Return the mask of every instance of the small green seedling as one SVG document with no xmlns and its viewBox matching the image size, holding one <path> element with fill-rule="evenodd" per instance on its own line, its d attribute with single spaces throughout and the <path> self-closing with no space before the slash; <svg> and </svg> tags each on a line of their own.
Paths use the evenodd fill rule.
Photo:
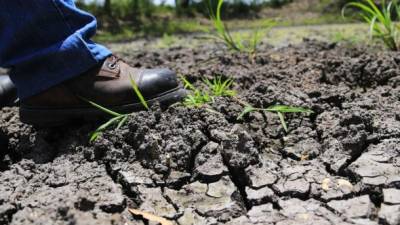
<svg viewBox="0 0 400 225">
<path fill-rule="evenodd" d="M 394 17 L 399 18 L 400 14 L 400 8 L 397 1 L 391 1 L 386 6 L 386 1 L 384 0 L 381 1 L 382 9 L 379 9 L 374 0 L 361 0 L 358 2 L 351 2 L 345 5 L 345 6 L 342 10 L 342 15 L 344 16 L 345 11 L 348 7 L 352 7 L 360 9 L 361 11 L 360 15 L 370 27 L 369 33 L 371 38 L 376 38 L 382 40 L 387 47 L 391 50 L 397 51 L 399 47 L 399 32 L 400 28 L 398 24 L 393 20 Z"/>
<path fill-rule="evenodd" d="M 92 142 L 96 140 L 101 133 L 107 129 L 112 126 L 117 125 L 117 129 L 124 125 L 128 118 L 128 114 L 120 114 L 104 107 L 95 103 L 91 101 L 88 101 L 91 105 L 112 116 L 112 118 L 108 121 L 100 126 L 93 132 L 92 133 L 90 137 L 90 142 Z"/>
<path fill-rule="evenodd" d="M 209 4 L 209 10 L 210 18 L 213 23 L 216 32 L 211 35 L 224 44 L 228 49 L 239 52 L 245 52 L 252 56 L 256 54 L 258 46 L 261 41 L 262 36 L 262 32 L 258 29 L 253 30 L 251 36 L 244 37 L 243 35 L 239 36 L 233 36 L 226 25 L 222 20 L 221 15 L 222 6 L 225 0 L 217 0 L 218 2 L 216 10 L 212 9 L 210 1 Z M 264 29 L 267 31 L 272 28 L 273 24 L 270 20 Z"/>
<path fill-rule="evenodd" d="M 205 104 L 209 103 L 213 101 L 215 97 L 231 97 L 236 95 L 235 91 L 230 89 L 233 84 L 233 80 L 231 79 L 222 80 L 222 76 L 218 76 L 212 80 L 204 79 L 203 80 L 204 85 L 205 83 L 206 89 L 202 90 L 193 86 L 186 78 L 182 77 L 181 78 L 184 84 L 184 87 L 192 92 L 192 93 L 187 96 L 184 100 L 184 105 L 191 107 L 199 107 Z"/>
<path fill-rule="evenodd" d="M 241 120 L 244 116 L 252 112 L 259 111 L 264 111 L 273 112 L 277 113 L 278 116 L 282 125 L 282 126 L 286 132 L 288 132 L 288 128 L 287 124 L 285 120 L 285 114 L 288 113 L 305 113 L 309 114 L 314 113 L 312 110 L 300 107 L 296 107 L 281 105 L 277 105 L 271 106 L 267 108 L 256 108 L 250 105 L 246 105 L 244 109 L 238 117 L 237 120 Z"/>
<path fill-rule="evenodd" d="M 192 93 L 187 95 L 185 99 L 184 100 L 184 105 L 187 106 L 199 107 L 212 101 L 211 97 L 208 93 L 197 88 L 192 85 L 185 77 L 181 76 L 181 78 L 184 84 L 184 88 L 185 88 L 191 91 Z"/>
<path fill-rule="evenodd" d="M 199 107 L 212 101 L 212 99 L 208 94 L 208 93 L 197 90 L 192 93 L 194 94 L 190 94 L 184 99 L 184 103 L 186 106 L 190 106 Z"/>
<path fill-rule="evenodd" d="M 212 96 L 235 96 L 237 91 L 231 90 L 231 86 L 232 86 L 234 81 L 231 79 L 227 79 L 224 81 L 223 81 L 221 76 L 218 76 L 212 80 L 211 81 L 207 79 L 203 79 L 203 81 L 207 86 L 210 89 Z"/>
<path fill-rule="evenodd" d="M 100 134 L 109 128 L 113 126 L 116 126 L 116 130 L 120 128 L 125 124 L 128 119 L 129 114 L 121 114 L 106 108 L 100 105 L 88 100 L 86 100 L 88 103 L 113 117 L 105 123 L 98 127 L 90 136 L 90 142 L 92 142 L 96 140 Z M 145 99 L 139 89 L 136 83 L 130 75 L 130 79 L 131 85 L 135 93 L 139 99 L 144 108 L 148 110 L 149 108 L 147 103 Z"/>
<path fill-rule="evenodd" d="M 216 32 L 215 37 L 220 39 L 229 49 L 237 51 L 242 51 L 243 49 L 241 43 L 233 38 L 230 32 L 224 23 L 221 18 L 221 11 L 224 0 L 218 0 L 217 8 L 216 9 L 214 13 L 214 11 L 211 7 L 212 3 L 209 3 L 209 9 L 210 17 L 212 21 L 217 33 Z"/>
</svg>

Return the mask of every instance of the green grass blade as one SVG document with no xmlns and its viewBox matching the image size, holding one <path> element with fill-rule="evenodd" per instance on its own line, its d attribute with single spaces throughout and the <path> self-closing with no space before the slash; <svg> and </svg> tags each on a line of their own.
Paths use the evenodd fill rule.
<svg viewBox="0 0 400 225">
<path fill-rule="evenodd" d="M 180 76 L 180 77 L 184 84 L 184 88 L 194 91 L 198 90 L 183 76 Z"/>
<path fill-rule="evenodd" d="M 379 28 L 375 27 L 378 25 L 376 25 L 376 21 L 377 17 L 373 17 L 373 18 L 370 22 L 370 29 L 369 27 L 370 38 L 372 38 L 374 34 L 374 32 L 378 33 L 380 32 L 376 30 Z"/>
<path fill-rule="evenodd" d="M 393 2 L 395 3 L 394 4 L 396 15 L 398 18 L 400 15 L 400 8 L 397 0 Z"/>
<path fill-rule="evenodd" d="M 343 8 L 345 9 L 349 7 L 353 7 L 358 8 L 363 11 L 363 12 L 369 14 L 371 17 L 376 14 L 375 13 L 373 9 L 372 9 L 366 5 L 362 3 L 357 2 L 353 2 L 346 4 L 347 5 Z"/>
<path fill-rule="evenodd" d="M 217 33 L 216 35 L 218 39 L 220 39 L 229 49 L 237 51 L 240 51 L 239 46 L 238 48 L 237 43 L 235 40 L 231 35 L 228 29 L 222 20 L 221 15 L 222 6 L 224 2 L 224 0 L 218 0 L 217 7 L 215 11 L 212 9 L 212 5 L 210 1 L 209 4 L 209 8 L 210 18 L 212 21 L 215 29 Z"/>
<path fill-rule="evenodd" d="M 136 83 L 132 77 L 130 76 L 129 76 L 131 84 L 132 87 L 135 93 L 139 99 L 142 105 L 147 109 L 149 109 L 148 105 L 145 99 L 141 93 Z"/>
<path fill-rule="evenodd" d="M 106 129 L 110 126 L 112 125 L 121 119 L 124 115 L 123 115 L 121 116 L 120 116 L 112 118 L 108 121 L 100 126 L 97 130 L 98 131 L 102 131 Z"/>
<path fill-rule="evenodd" d="M 222 6 L 224 2 L 224 0 L 218 0 L 217 10 L 216 13 L 216 17 L 218 21 L 222 21 L 221 18 L 221 12 Z"/>
<path fill-rule="evenodd" d="M 263 110 L 272 112 L 289 113 L 313 113 L 313 111 L 312 110 L 300 107 L 295 107 L 283 105 L 273 105 L 275 106 L 271 106 Z"/>
<path fill-rule="evenodd" d="M 96 140 L 99 136 L 101 132 L 96 132 L 96 131 L 92 133 L 90 137 L 89 142 L 92 142 Z"/>
<path fill-rule="evenodd" d="M 203 83 L 207 84 L 206 85 L 209 89 L 213 89 L 214 88 L 214 84 L 208 79 L 204 78 L 202 79 Z"/>
<path fill-rule="evenodd" d="M 250 49 L 250 53 L 252 53 L 256 52 L 258 44 L 259 44 L 261 37 L 260 33 L 259 35 L 259 31 L 258 29 L 254 31 L 251 45 Z"/>
<path fill-rule="evenodd" d="M 353 7 L 361 10 L 361 14 L 363 19 L 369 24 L 370 36 L 381 39 L 388 48 L 392 50 L 397 50 L 398 42 L 399 41 L 397 35 L 399 29 L 395 24 L 392 18 L 392 14 L 393 8 L 396 13 L 398 18 L 400 12 L 397 0 L 391 1 L 386 6 L 386 1 L 384 0 L 381 1 L 381 9 L 379 9 L 374 0 L 361 0 L 361 2 L 353 2 L 346 4 L 342 10 L 342 14 L 344 17 L 344 12 L 347 7 Z"/>
<path fill-rule="evenodd" d="M 106 113 L 116 117 L 123 115 L 121 114 L 106 108 L 98 104 L 88 100 L 84 100 L 86 101 L 93 106 L 97 108 Z"/>
<path fill-rule="evenodd" d="M 375 3 L 374 0 L 364 0 L 368 3 L 364 6 L 366 7 L 368 7 L 374 12 L 373 14 L 378 17 L 378 18 L 382 23 L 384 20 L 384 16 L 381 10 L 379 9 L 378 8 Z M 384 4 L 383 7 L 385 8 Z"/>
<path fill-rule="evenodd" d="M 233 80 L 231 79 L 227 79 L 221 84 L 223 85 L 221 85 L 223 89 L 228 89 L 232 86 L 233 82 Z"/>
<path fill-rule="evenodd" d="M 388 5 L 384 14 L 385 14 L 386 20 L 390 21 L 392 17 L 391 18 L 392 14 L 392 10 L 393 2 L 391 1 Z"/>
<path fill-rule="evenodd" d="M 115 117 L 106 122 L 96 129 L 97 130 L 93 132 L 90 138 L 90 142 L 92 142 L 98 138 L 98 137 L 102 132 L 103 131 L 121 119 L 122 118 L 127 116 L 125 115 L 121 115 L 116 117 Z"/>
<path fill-rule="evenodd" d="M 237 120 L 239 120 L 243 119 L 243 117 L 249 113 L 250 113 L 257 110 L 257 109 L 249 105 L 247 105 L 237 118 Z"/>
<path fill-rule="evenodd" d="M 121 121 L 120 119 L 120 122 L 118 124 L 117 129 L 120 129 L 126 122 L 128 118 L 128 115 L 127 115 L 123 117 Z"/>
<path fill-rule="evenodd" d="M 280 112 L 277 112 L 278 115 L 281 123 L 286 133 L 287 131 L 288 133 L 288 129 L 285 119 L 284 114 Z"/>
</svg>

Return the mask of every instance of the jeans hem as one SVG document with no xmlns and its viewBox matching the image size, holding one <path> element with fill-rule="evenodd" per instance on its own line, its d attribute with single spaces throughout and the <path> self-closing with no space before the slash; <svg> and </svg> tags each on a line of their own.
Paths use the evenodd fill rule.
<svg viewBox="0 0 400 225">
<path fill-rule="evenodd" d="M 68 46 L 62 46 L 66 48 L 65 50 L 60 47 L 59 51 L 53 53 L 54 57 L 50 57 L 36 63 L 42 63 L 46 65 L 33 65 L 37 70 L 33 72 L 28 71 L 33 66 L 27 64 L 25 68 L 16 70 L 14 75 L 12 74 L 13 81 L 18 88 L 18 97 L 22 100 L 40 93 L 49 89 L 50 88 L 68 80 L 78 76 L 96 66 L 112 54 L 108 49 L 100 45 L 93 43 L 88 43 L 82 38 L 80 34 L 76 33 L 68 38 Z M 57 69 L 50 71 L 48 68 L 50 65 Z"/>
</svg>

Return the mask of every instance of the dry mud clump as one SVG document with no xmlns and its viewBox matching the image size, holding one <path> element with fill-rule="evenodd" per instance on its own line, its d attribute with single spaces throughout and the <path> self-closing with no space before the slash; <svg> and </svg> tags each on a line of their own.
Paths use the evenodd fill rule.
<svg viewBox="0 0 400 225">
<path fill-rule="evenodd" d="M 371 53 L 358 49 L 351 49 L 319 42 L 307 41 L 302 44 L 278 49 L 264 47 L 253 63 L 246 56 L 221 52 L 211 45 L 192 50 L 178 48 L 154 52 L 133 52 L 125 56 L 133 65 L 145 67 L 168 66 L 185 75 L 192 81 L 197 82 L 203 77 L 211 77 L 216 74 L 230 76 L 235 80 L 239 98 L 257 107 L 265 107 L 277 103 L 313 108 L 316 113 L 310 117 L 292 116 L 288 118 L 290 132 L 284 132 L 275 114 L 252 113 L 241 121 L 235 119 L 243 108 L 230 98 L 218 98 L 211 106 L 213 110 L 205 108 L 187 108 L 177 104 L 164 111 L 155 105 L 151 111 L 133 114 L 122 129 L 108 131 L 92 144 L 88 144 L 88 134 L 97 125 L 74 125 L 61 129 L 35 129 L 19 122 L 16 108 L 4 108 L 0 115 L 0 225 L 32 224 L 150 224 L 145 219 L 132 216 L 126 209 L 133 208 L 163 216 L 177 224 L 333 224 L 400 224 L 400 59 L 398 54 L 387 52 Z"/>
</svg>

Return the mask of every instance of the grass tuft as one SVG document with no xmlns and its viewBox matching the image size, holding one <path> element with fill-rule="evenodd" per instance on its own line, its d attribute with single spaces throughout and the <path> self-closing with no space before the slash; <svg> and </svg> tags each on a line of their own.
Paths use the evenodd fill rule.
<svg viewBox="0 0 400 225">
<path fill-rule="evenodd" d="M 207 79 L 203 79 L 203 81 L 207 86 L 210 90 L 213 96 L 235 96 L 237 91 L 231 90 L 231 86 L 232 86 L 234 81 L 231 79 L 227 79 L 224 81 L 223 81 L 221 76 L 217 76 L 211 81 Z"/>
<path fill-rule="evenodd" d="M 350 7 L 356 8 L 361 10 L 360 14 L 364 21 L 369 24 L 370 30 L 369 28 L 370 37 L 382 40 L 385 45 L 391 50 L 397 51 L 399 48 L 399 32 L 400 26 L 392 18 L 399 18 L 400 14 L 400 8 L 397 1 L 391 1 L 387 5 L 385 0 L 381 0 L 381 9 L 377 6 L 374 0 L 361 0 L 357 2 L 351 2 L 345 5 L 345 6 L 342 10 L 342 15 L 345 16 L 345 10 Z"/>
<path fill-rule="evenodd" d="M 200 107 L 205 104 L 209 103 L 213 101 L 215 97 L 231 97 L 236 95 L 236 92 L 233 90 L 231 88 L 234 82 L 232 79 L 227 79 L 223 80 L 222 76 L 218 76 L 211 80 L 203 79 L 203 83 L 204 83 L 206 87 L 204 90 L 194 87 L 185 77 L 181 76 L 185 88 L 193 92 L 187 96 L 184 100 L 185 106 L 192 107 Z"/>
<path fill-rule="evenodd" d="M 219 41 L 223 43 L 228 49 L 239 52 L 247 52 L 250 56 L 254 57 L 257 51 L 258 45 L 260 44 L 262 37 L 262 33 L 260 27 L 253 30 L 251 35 L 245 36 L 239 35 L 234 37 L 227 26 L 223 21 L 221 17 L 221 13 L 222 7 L 224 0 L 217 0 L 217 6 L 215 10 L 210 7 L 213 5 L 210 1 L 208 5 L 209 9 L 210 18 L 213 24 L 216 33 L 212 33 L 212 36 L 216 38 Z M 265 33 L 272 28 L 274 24 L 272 21 L 268 20 L 263 25 Z"/>
</svg>

